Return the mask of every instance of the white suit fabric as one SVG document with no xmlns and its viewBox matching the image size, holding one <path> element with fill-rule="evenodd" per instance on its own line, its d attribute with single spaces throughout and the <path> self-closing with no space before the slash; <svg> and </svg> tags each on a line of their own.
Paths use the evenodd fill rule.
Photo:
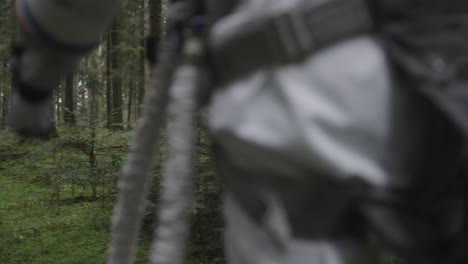
<svg viewBox="0 0 468 264">
<path fill-rule="evenodd" d="M 69 0 L 58 1 L 46 0 L 15 0 L 13 6 L 19 26 L 18 44 L 23 50 L 20 57 L 15 58 L 18 76 L 23 85 L 27 85 L 37 91 L 50 94 L 64 76 L 75 71 L 82 58 L 97 44 L 100 36 L 105 30 L 119 10 L 124 0 L 83 0 L 79 1 Z M 17 132 L 24 135 L 45 135 L 50 132 L 52 126 L 51 103 L 51 95 L 44 99 L 33 103 L 14 92 L 9 120 L 9 125 Z"/>
<path fill-rule="evenodd" d="M 305 197 L 317 190 L 325 188 L 315 175 L 324 175 L 339 185 L 357 179 L 375 187 L 397 186 L 406 183 L 404 178 L 398 178 L 399 172 L 406 169 L 405 159 L 409 154 L 402 150 L 396 157 L 394 151 L 411 147 L 411 139 L 418 136 L 418 127 L 410 121 L 413 116 L 407 114 L 412 106 L 412 98 L 408 89 L 393 87 L 384 51 L 378 42 L 370 36 L 359 36 L 332 45 L 296 63 L 259 69 L 248 75 L 219 87 L 213 96 L 209 118 L 209 126 L 228 163 L 241 170 L 237 172 L 220 172 L 226 183 L 226 246 L 230 264 L 293 264 L 308 263 L 319 264 L 376 263 L 365 254 L 367 245 L 348 237 L 303 240 L 292 235 L 285 212 L 289 206 L 297 206 L 289 202 L 308 204 L 315 202 Z M 258 0 L 244 0 L 235 11 L 215 24 L 211 37 L 212 46 L 220 45 L 248 27 L 254 27 L 265 18 L 288 10 L 299 4 L 300 0 L 280 1 Z M 312 219 L 321 218 L 310 222 L 318 229 L 328 228 L 327 224 L 347 220 L 338 218 L 342 208 L 336 206 L 335 210 L 326 207 L 336 200 L 347 199 L 334 191 L 314 203 Z M 267 219 L 253 220 L 240 204 L 239 198 L 251 196 L 249 192 L 263 192 L 267 209 Z M 414 135 L 401 138 L 401 127 L 415 131 Z M 273 182 L 282 182 L 284 187 L 275 186 Z M 243 51 L 234 51 L 239 57 Z M 250 186 L 255 183 L 261 190 Z M 304 216 L 311 213 L 303 210 Z"/>
</svg>

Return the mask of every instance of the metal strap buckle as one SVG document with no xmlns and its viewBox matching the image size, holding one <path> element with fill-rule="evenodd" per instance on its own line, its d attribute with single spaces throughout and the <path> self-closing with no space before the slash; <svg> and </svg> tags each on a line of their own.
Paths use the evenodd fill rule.
<svg viewBox="0 0 468 264">
<path fill-rule="evenodd" d="M 263 33 L 268 45 L 269 52 L 274 63 L 284 64 L 285 63 L 289 63 L 302 57 L 307 53 L 312 52 L 314 48 L 314 40 L 312 35 L 308 29 L 306 24 L 300 12 L 289 12 L 275 17 L 268 20 L 262 32 Z"/>
</svg>

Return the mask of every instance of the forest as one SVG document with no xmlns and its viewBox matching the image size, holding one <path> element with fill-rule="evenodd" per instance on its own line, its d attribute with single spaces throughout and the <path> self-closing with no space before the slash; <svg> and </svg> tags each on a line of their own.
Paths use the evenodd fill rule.
<svg viewBox="0 0 468 264">
<path fill-rule="evenodd" d="M 117 195 L 117 181 L 120 169 L 126 159 L 134 128 L 141 113 L 141 107 L 145 93 L 145 85 L 149 78 L 150 66 L 147 60 L 147 38 L 156 39 L 164 38 L 164 12 L 167 3 L 163 0 L 133 0 L 128 2 L 124 9 L 105 34 L 101 36 L 99 46 L 81 62 L 79 71 L 62 79 L 59 89 L 55 89 L 53 110 L 56 130 L 53 137 L 48 140 L 21 138 L 12 133 L 7 125 L 13 81 L 9 60 L 16 33 L 15 20 L 11 11 L 10 1 L 0 1 L 0 237 L 0 264 L 59 264 L 104 263 L 109 245 L 110 231 L 110 219 Z M 196 198 L 193 204 L 191 236 L 187 250 L 187 263 L 208 264 L 225 263 L 222 241 L 221 197 L 221 184 L 215 172 L 210 146 L 209 134 L 202 121 L 198 123 L 196 145 Z M 148 254 L 159 205 L 159 183 L 161 176 L 161 162 L 167 154 L 166 140 L 163 133 L 157 165 L 153 171 L 153 180 L 146 206 L 142 232 L 139 241 L 136 263 L 148 263 Z M 386 254 L 384 264 L 400 263 L 393 255 Z"/>
<path fill-rule="evenodd" d="M 121 166 L 125 161 L 136 121 L 140 114 L 150 69 L 146 58 L 146 37 L 159 38 L 163 36 L 162 26 L 165 2 L 160 0 L 135 0 L 128 3 L 106 33 L 102 35 L 100 45 L 81 63 L 79 71 L 72 75 L 66 76 L 54 94 L 54 114 L 56 133 L 50 140 L 28 139 L 20 138 L 13 134 L 7 126 L 10 98 L 13 81 L 9 61 L 15 37 L 15 22 L 11 12 L 10 1 L 0 1 L 0 219 L 0 264 L 39 263 L 43 264 L 104 263 L 110 238 L 110 219 L 117 195 L 117 180 Z M 198 130 L 196 165 L 197 177 L 197 198 L 194 202 L 192 236 L 188 250 L 189 263 L 223 263 L 220 209 L 220 184 L 214 173 L 207 135 L 201 123 Z M 147 263 L 149 248 L 155 225 L 161 167 L 159 163 L 153 170 L 154 177 L 147 203 L 136 263 Z M 157 160 L 162 160 L 166 154 L 164 135 Z"/>
</svg>

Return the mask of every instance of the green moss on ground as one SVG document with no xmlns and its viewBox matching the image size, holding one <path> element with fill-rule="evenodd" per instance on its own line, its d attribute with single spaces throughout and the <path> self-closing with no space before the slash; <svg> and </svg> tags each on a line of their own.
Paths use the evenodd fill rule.
<svg viewBox="0 0 468 264">
<path fill-rule="evenodd" d="M 59 146 L 57 142 L 46 142 L 38 140 L 23 141 L 9 134 L 2 136 L 0 147 L 0 264 L 83 264 L 104 263 L 109 241 L 109 224 L 115 200 L 115 187 L 105 189 L 97 182 L 88 182 L 93 172 L 87 163 L 88 157 L 84 151 L 68 146 Z M 96 170 L 115 181 L 121 161 L 127 149 L 122 147 L 97 159 L 101 162 Z M 143 245 L 138 254 L 139 263 L 145 263 L 148 245 Z M 92 184 L 97 184 L 96 197 L 93 197 Z M 104 144 L 116 144 L 110 140 Z M 120 134 L 119 138 L 129 136 Z M 74 175 L 79 181 L 74 182 Z"/>
</svg>

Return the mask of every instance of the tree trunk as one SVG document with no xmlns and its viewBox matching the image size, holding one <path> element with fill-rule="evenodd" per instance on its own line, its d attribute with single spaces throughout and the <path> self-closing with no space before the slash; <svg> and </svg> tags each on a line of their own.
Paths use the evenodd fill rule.
<svg viewBox="0 0 468 264">
<path fill-rule="evenodd" d="M 4 96 L 4 92 L 7 85 L 7 80 L 5 76 L 5 66 L 4 62 L 0 60 L 0 106 L 3 106 Z M 0 128 L 3 129 L 4 127 L 4 120 L 2 119 L 3 115 L 3 107 L 0 107 Z"/>
<path fill-rule="evenodd" d="M 146 69 L 145 52 L 143 48 L 140 52 L 139 57 L 139 74 L 141 77 L 139 81 L 138 88 L 137 102 L 138 108 L 138 118 L 142 113 L 141 109 L 144 99 L 145 90 L 147 79 Z M 143 46 L 145 45 L 144 43 Z"/>
<path fill-rule="evenodd" d="M 62 120 L 61 117 L 61 113 L 62 105 L 60 101 L 62 90 L 60 89 L 55 89 L 54 92 L 55 96 L 54 97 L 54 108 L 56 112 L 55 115 L 55 122 L 58 123 L 58 121 Z"/>
<path fill-rule="evenodd" d="M 112 37 L 111 46 L 111 58 L 112 80 L 112 128 L 122 128 L 123 118 L 123 108 L 122 89 L 122 79 L 120 75 L 120 58 L 121 54 L 120 49 L 120 37 L 121 31 L 120 22 L 118 19 L 112 24 L 111 33 L 111 39 Z"/>
<path fill-rule="evenodd" d="M 155 37 L 158 42 L 162 37 L 162 33 L 163 29 L 162 28 L 162 1 L 160 0 L 151 0 L 149 1 L 149 5 L 150 11 L 149 9 L 150 28 L 150 32 L 151 36 Z"/>
<path fill-rule="evenodd" d="M 106 50 L 107 50 L 106 57 L 106 115 L 107 123 L 106 125 L 109 129 L 112 123 L 112 72 L 111 74 L 112 66 L 112 60 L 111 62 L 112 54 L 112 35 L 110 31 L 107 33 L 107 37 Z"/>
<path fill-rule="evenodd" d="M 48 138 L 58 138 L 59 136 L 57 128 L 56 108 L 57 108 L 56 100 L 55 100 L 58 95 L 58 89 L 56 89 L 53 96 L 52 101 L 52 103 L 50 107 L 50 111 L 52 118 L 53 121 L 54 119 L 51 130 L 48 136 Z"/>
<path fill-rule="evenodd" d="M 99 80 L 97 73 L 91 71 L 88 75 L 88 83 L 87 81 L 88 91 L 89 106 L 90 112 L 90 125 L 95 128 L 99 115 L 99 104 L 97 96 L 98 92 Z M 93 68 L 97 67 L 97 63 L 94 61 L 91 62 L 92 68 Z"/>
<path fill-rule="evenodd" d="M 1 72 L 0 78 L 2 86 L 1 90 L 2 96 L 1 118 L 1 127 L 2 129 L 6 128 L 7 124 L 7 122 L 10 106 L 11 86 L 13 82 L 12 77 L 11 79 L 7 71 L 7 65 L 6 61 L 1 63 Z"/>
<path fill-rule="evenodd" d="M 134 84 L 135 82 L 132 77 L 131 77 L 129 81 L 129 89 L 128 96 L 127 115 L 127 122 L 131 122 L 132 112 L 132 108 L 134 99 Z M 134 73 L 133 68 L 133 58 L 132 60 L 132 67 L 131 72 Z"/>
<path fill-rule="evenodd" d="M 5 128 L 7 125 L 7 119 L 9 114 L 10 104 L 11 88 L 13 84 L 12 76 L 8 62 L 11 51 L 9 47 L 13 46 L 16 34 L 15 19 L 12 14 L 12 10 L 10 1 L 0 1 L 0 81 L 2 86 L 0 90 L 2 98 L 0 108 L 1 111 L 0 116 L 0 128 Z"/>
<path fill-rule="evenodd" d="M 75 123 L 75 115 L 74 110 L 75 112 L 74 95 L 74 78 L 73 74 L 67 74 L 65 78 L 65 99 L 64 101 L 65 107 L 63 115 L 64 117 L 64 122 L 67 124 L 74 125 Z"/>
<path fill-rule="evenodd" d="M 2 91 L 2 107 L 1 124 L 2 128 L 6 128 L 7 126 L 8 119 L 10 107 L 11 89 L 11 88 L 14 84 L 14 80 L 13 75 L 9 73 L 6 69 L 7 64 L 5 61 L 4 66 L 2 70 L 4 83 Z"/>
<path fill-rule="evenodd" d="M 144 48 L 140 54 L 140 67 L 141 75 L 143 75 L 143 82 L 139 84 L 138 95 L 138 105 L 140 106 L 143 104 L 143 100 L 145 91 L 144 88 L 148 78 L 150 70 L 149 71 L 150 66 L 144 58 L 150 58 L 154 63 L 156 59 L 157 60 L 156 56 L 158 48 L 158 44 L 163 36 L 163 29 L 162 25 L 163 17 L 162 0 L 145 0 L 144 3 L 145 7 L 144 14 L 144 18 L 143 35 L 149 40 L 143 43 Z M 138 115 L 140 115 L 140 107 L 139 108 Z"/>
</svg>

